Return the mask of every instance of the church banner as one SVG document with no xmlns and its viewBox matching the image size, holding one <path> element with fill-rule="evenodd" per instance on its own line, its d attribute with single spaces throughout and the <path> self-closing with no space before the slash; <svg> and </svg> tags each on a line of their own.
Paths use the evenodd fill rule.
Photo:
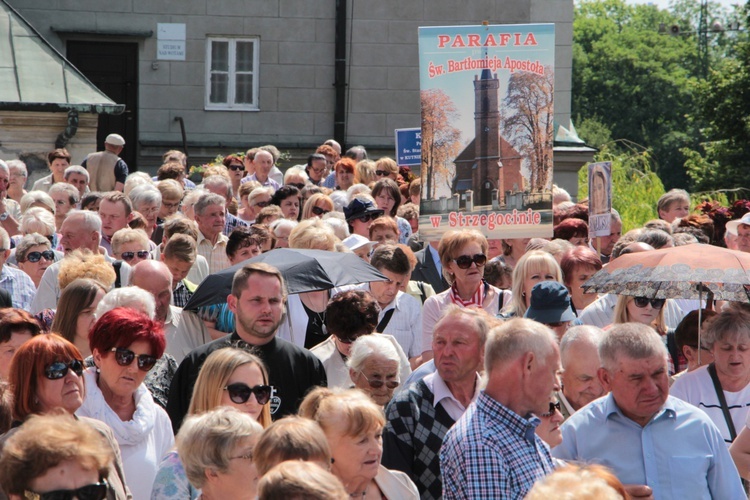
<svg viewBox="0 0 750 500">
<path fill-rule="evenodd" d="M 424 241 L 438 240 L 447 230 L 469 228 L 479 230 L 489 238 L 507 238 L 552 237 L 552 188 L 554 127 L 553 98 L 555 37 L 553 24 L 527 24 L 436 27 L 419 27 L 421 113 L 422 117 L 422 156 L 421 160 L 422 194 L 419 231 Z"/>
</svg>

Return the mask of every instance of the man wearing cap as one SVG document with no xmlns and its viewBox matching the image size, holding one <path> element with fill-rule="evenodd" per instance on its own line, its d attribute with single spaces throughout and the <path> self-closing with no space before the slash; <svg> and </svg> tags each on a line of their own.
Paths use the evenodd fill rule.
<svg viewBox="0 0 750 500">
<path fill-rule="evenodd" d="M 123 149 L 125 142 L 122 136 L 118 134 L 111 134 L 106 137 L 104 145 L 104 151 L 90 154 L 82 163 L 81 165 L 88 170 L 90 178 L 89 185 L 91 191 L 105 192 L 114 190 L 123 191 L 126 178 L 128 174 L 128 166 L 119 156 Z"/>
<path fill-rule="evenodd" d="M 554 281 L 545 281 L 535 285 L 532 289 L 531 294 L 530 306 L 524 315 L 527 318 L 549 326 L 555 333 L 558 339 L 561 339 L 569 327 L 572 321 L 576 320 L 576 316 L 572 309 L 569 294 L 567 288 L 561 283 Z"/>
<path fill-rule="evenodd" d="M 743 252 L 750 252 L 750 213 L 746 213 L 741 219 L 731 221 L 726 224 L 726 232 L 736 236 L 735 241 L 736 249 Z"/>
<path fill-rule="evenodd" d="M 369 227 L 373 221 L 384 214 L 384 210 L 377 208 L 371 200 L 356 198 L 351 201 L 347 207 L 344 207 L 344 214 L 351 234 L 357 234 L 366 237 L 369 241 Z"/>
</svg>

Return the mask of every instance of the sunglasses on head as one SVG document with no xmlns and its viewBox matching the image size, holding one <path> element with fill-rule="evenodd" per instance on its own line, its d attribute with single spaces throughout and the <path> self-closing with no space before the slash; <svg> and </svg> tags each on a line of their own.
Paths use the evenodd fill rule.
<svg viewBox="0 0 750 500">
<path fill-rule="evenodd" d="M 139 259 L 148 259 L 150 256 L 150 252 L 145 250 L 140 251 L 135 252 L 131 251 L 126 252 L 122 252 L 121 256 L 123 261 L 128 262 L 132 261 L 135 257 L 137 255 Z"/>
<path fill-rule="evenodd" d="M 370 387 L 374 389 L 378 389 L 383 387 L 384 384 L 388 389 L 394 389 L 400 385 L 400 382 L 397 380 L 391 380 L 387 381 L 379 380 L 372 380 L 367 377 L 362 371 L 358 372 L 366 379 Z"/>
<path fill-rule="evenodd" d="M 466 269 L 470 268 L 472 263 L 475 263 L 478 267 L 482 266 L 486 264 L 487 258 L 485 254 L 476 254 L 472 256 L 470 255 L 463 255 L 458 257 L 453 260 L 460 269 Z"/>
<path fill-rule="evenodd" d="M 375 173 L 378 176 L 388 176 L 390 175 L 390 171 L 380 170 L 376 170 Z"/>
<path fill-rule="evenodd" d="M 69 370 L 72 370 L 79 378 L 83 373 L 83 362 L 80 360 L 74 359 L 67 362 L 60 361 L 52 363 L 45 368 L 45 377 L 50 380 L 57 380 L 66 376 Z"/>
<path fill-rule="evenodd" d="M 651 299 L 644 297 L 634 297 L 634 302 L 637 308 L 645 308 L 650 302 L 652 309 L 661 309 L 665 303 L 665 299 Z"/>
<path fill-rule="evenodd" d="M 39 493 L 28 491 L 24 491 L 24 498 L 28 500 L 70 500 L 74 499 L 81 500 L 102 500 L 107 497 L 108 485 L 105 479 L 100 482 L 87 485 L 81 487 L 73 490 L 57 490 L 43 493 Z"/>
<path fill-rule="evenodd" d="M 243 383 L 233 383 L 222 388 L 227 391 L 232 402 L 236 404 L 245 404 L 253 393 L 257 402 L 261 405 L 265 405 L 270 399 L 272 391 L 272 387 L 268 385 L 258 385 L 251 387 Z"/>
<path fill-rule="evenodd" d="M 244 165 L 240 164 L 233 164 L 229 166 L 229 169 L 233 171 L 237 171 L 244 170 Z"/>
<path fill-rule="evenodd" d="M 362 216 L 356 218 L 356 220 L 358 220 L 363 223 L 367 223 L 371 221 L 371 220 L 375 220 L 381 216 L 382 215 L 378 213 L 375 213 L 371 214 L 366 214 Z"/>
<path fill-rule="evenodd" d="M 318 216 L 321 216 L 330 213 L 330 211 L 316 206 L 313 206 L 311 209 L 312 213 Z"/>
<path fill-rule="evenodd" d="M 138 361 L 138 369 L 147 372 L 156 364 L 157 358 L 150 355 L 140 354 L 136 354 L 132 351 L 128 349 L 115 347 L 110 349 L 110 351 L 115 353 L 115 359 L 118 365 L 123 366 L 130 366 L 136 358 Z"/>
<path fill-rule="evenodd" d="M 26 256 L 26 261 L 34 263 L 39 262 L 43 258 L 49 261 L 54 261 L 54 251 L 50 250 L 40 252 L 39 251 L 29 252 Z"/>
<path fill-rule="evenodd" d="M 550 402 L 549 405 L 549 411 L 540 415 L 542 417 L 548 417 L 552 416 L 555 412 L 556 411 L 561 411 L 561 405 L 560 401 L 554 403 Z"/>
<path fill-rule="evenodd" d="M 270 201 L 262 201 L 254 204 L 254 206 L 258 206 L 262 208 L 264 208 L 270 205 Z"/>
</svg>

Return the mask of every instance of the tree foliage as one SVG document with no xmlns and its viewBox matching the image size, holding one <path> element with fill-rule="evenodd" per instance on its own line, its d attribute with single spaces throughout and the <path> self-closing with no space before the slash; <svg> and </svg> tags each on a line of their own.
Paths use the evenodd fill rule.
<svg viewBox="0 0 750 500">
<path fill-rule="evenodd" d="M 456 174 L 451 162 L 459 152 L 460 144 L 460 130 L 452 125 L 459 117 L 456 106 L 450 98 L 443 90 L 437 89 L 421 90 L 422 128 L 422 171 L 426 179 L 425 188 L 427 199 L 434 199 L 438 179 L 443 179 L 450 187 Z"/>
<path fill-rule="evenodd" d="M 513 146 L 523 155 L 527 156 L 531 159 L 529 188 L 533 192 L 540 192 L 549 188 L 550 178 L 552 171 L 552 146 L 554 138 L 553 91 L 554 71 L 549 67 L 545 67 L 544 75 L 527 72 L 517 72 L 512 74 L 509 80 L 507 93 L 504 102 L 503 130 Z"/>
</svg>

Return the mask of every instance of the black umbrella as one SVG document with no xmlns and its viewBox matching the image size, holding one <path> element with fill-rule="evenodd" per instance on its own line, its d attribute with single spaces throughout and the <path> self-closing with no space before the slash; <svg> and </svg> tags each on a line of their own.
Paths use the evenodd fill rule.
<svg viewBox="0 0 750 500">
<path fill-rule="evenodd" d="M 353 253 L 343 253 L 318 250 L 296 249 L 275 249 L 211 275 L 204 279 L 186 305 L 184 309 L 195 310 L 201 307 L 225 302 L 231 291 L 232 282 L 235 272 L 247 264 L 263 262 L 277 268 L 284 277 L 289 295 L 313 291 L 326 290 L 339 286 L 375 281 L 384 281 L 388 278 Z"/>
</svg>

